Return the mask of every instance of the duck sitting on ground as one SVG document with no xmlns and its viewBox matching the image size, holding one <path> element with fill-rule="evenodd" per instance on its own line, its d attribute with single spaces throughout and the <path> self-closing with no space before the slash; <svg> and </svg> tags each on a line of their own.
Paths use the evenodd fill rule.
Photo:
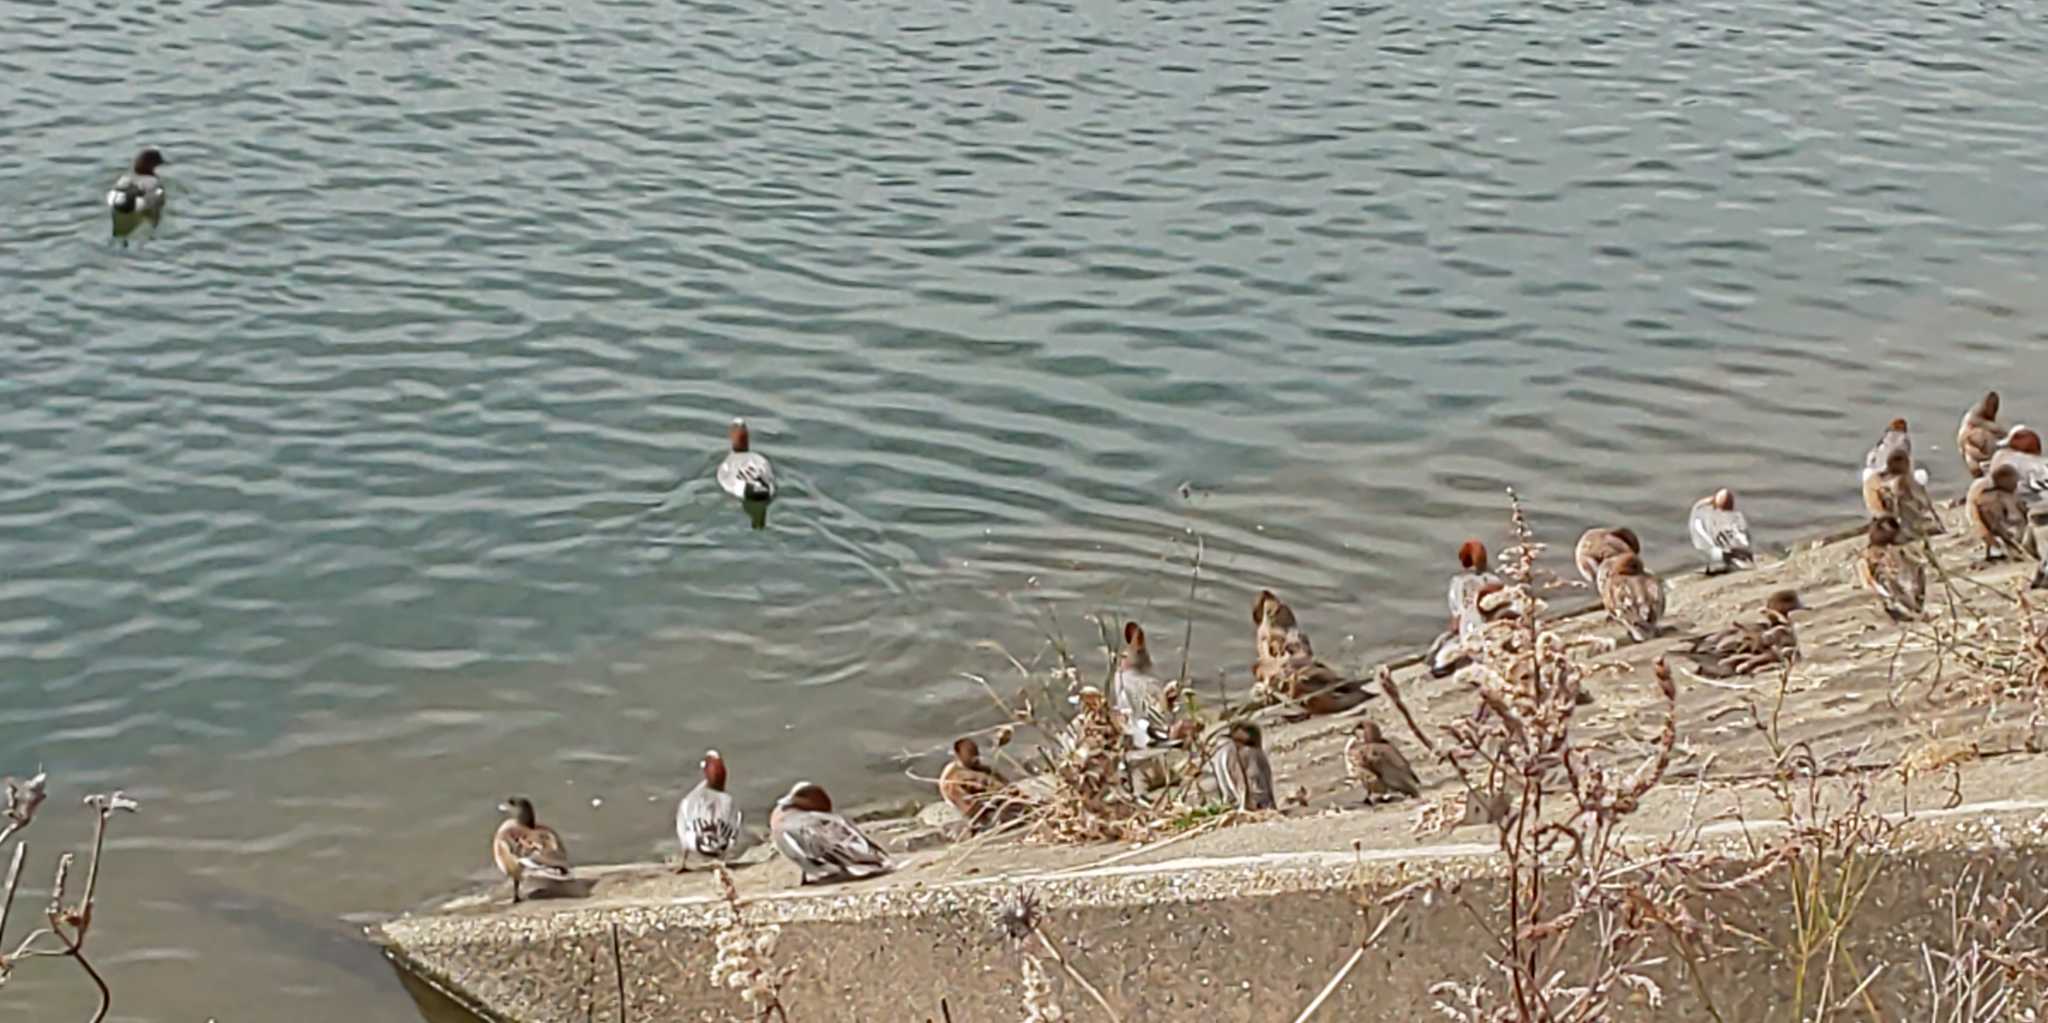
<svg viewBox="0 0 2048 1023">
<path fill-rule="evenodd" d="M 1629 553 L 1641 554 L 1641 541 L 1633 530 L 1625 527 L 1615 528 L 1595 527 L 1585 531 L 1575 546 L 1574 555 L 1575 565 L 1584 580 L 1598 588 L 1601 584 L 1600 568 L 1616 556 Z"/>
<path fill-rule="evenodd" d="M 1867 544 L 1857 563 L 1858 577 L 1864 587 L 1880 598 L 1886 612 L 1893 620 L 1901 622 L 1922 620 L 1924 616 L 1925 588 L 1925 566 L 1911 550 L 1901 545 L 1905 529 L 1896 517 L 1887 515 L 1874 518 L 1866 529 Z"/>
<path fill-rule="evenodd" d="M 778 852 L 800 868 L 800 885 L 861 879 L 886 873 L 895 867 L 885 852 L 846 818 L 834 812 L 830 797 L 821 786 L 801 780 L 776 804 L 770 819 L 771 840 Z"/>
<path fill-rule="evenodd" d="M 1736 622 L 1717 632 L 1697 637 L 1686 650 L 1696 662 L 1701 674 L 1713 679 L 1752 674 L 1768 668 L 1797 662 L 1801 654 L 1791 614 L 1806 608 L 1796 591 L 1788 589 L 1774 592 L 1767 599 L 1760 620 L 1752 622 Z"/>
<path fill-rule="evenodd" d="M 1225 802 L 1240 810 L 1271 810 L 1277 807 L 1271 764 L 1263 748 L 1263 736 L 1259 725 L 1241 720 L 1230 727 L 1227 739 L 1220 745 L 1210 762 L 1212 776 Z"/>
<path fill-rule="evenodd" d="M 1268 590 L 1262 590 L 1253 603 L 1252 613 L 1255 624 L 1255 659 L 1252 667 L 1256 688 L 1273 698 L 1293 704 L 1310 716 L 1340 713 L 1353 708 L 1374 696 L 1363 680 L 1348 679 L 1314 656 L 1313 648 L 1290 607 Z"/>
<path fill-rule="evenodd" d="M 1657 637 L 1662 631 L 1661 622 L 1666 606 L 1665 590 L 1661 580 L 1646 569 L 1639 555 L 1631 552 L 1612 557 L 1598 569 L 1602 604 L 1612 618 L 1624 627 L 1636 642 L 1646 642 Z"/>
<path fill-rule="evenodd" d="M 1988 392 L 1962 417 L 1957 437 L 1957 449 L 1970 476 L 1975 479 L 1983 476 L 1987 464 L 2003 440 L 2003 431 L 1997 422 L 2000 406 L 2000 395 L 1995 390 Z"/>
<path fill-rule="evenodd" d="M 554 829 L 537 821 L 534 806 L 526 797 L 514 796 L 501 803 L 499 810 L 511 815 L 499 825 L 493 837 L 492 854 L 495 865 L 511 881 L 513 903 L 522 902 L 522 881 L 529 877 L 554 884 L 574 881 L 573 870 L 563 840 Z"/>
<path fill-rule="evenodd" d="M 692 854 L 715 861 L 728 860 L 737 850 L 742 833 L 742 814 L 733 798 L 726 792 L 727 768 L 718 750 L 707 750 L 700 762 L 701 781 L 678 802 L 675 825 L 682 856 L 677 872 L 687 871 Z"/>
<path fill-rule="evenodd" d="M 1723 488 L 1694 504 L 1689 521 L 1689 531 L 1694 545 L 1707 559 L 1707 575 L 1716 575 L 1738 568 L 1753 568 L 1755 563 L 1746 517 L 1737 508 L 1732 490 Z"/>
<path fill-rule="evenodd" d="M 1001 795 L 1010 783 L 1003 775 L 982 761 L 979 745 L 970 737 L 962 736 L 953 743 L 953 757 L 940 772 L 938 787 L 942 798 L 966 820 L 969 831 L 976 831 L 1014 816 L 1024 806 Z"/>
</svg>

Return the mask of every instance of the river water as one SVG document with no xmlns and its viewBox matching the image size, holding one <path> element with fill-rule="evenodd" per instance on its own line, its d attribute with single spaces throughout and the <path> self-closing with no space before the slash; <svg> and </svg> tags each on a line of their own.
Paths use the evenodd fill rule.
<svg viewBox="0 0 2048 1023">
<path fill-rule="evenodd" d="M 0 3 L 0 746 L 0 771 L 51 770 L 54 796 L 34 829 L 23 905 L 40 907 L 55 850 L 87 836 L 81 793 L 125 787 L 144 810 L 115 824 L 93 942 L 124 1021 L 406 1019 L 412 1003 L 349 927 L 485 878 L 498 798 L 528 793 L 587 861 L 653 856 L 701 749 L 721 746 L 755 818 L 796 777 L 824 780 L 845 803 L 919 794 L 895 758 L 992 719 L 968 673 L 1005 670 L 988 640 L 1028 658 L 1051 623 L 1084 644 L 1094 611 L 1143 615 L 1171 667 L 1191 615 L 1196 674 L 1244 673 L 1250 594 L 1271 585 L 1295 601 L 1324 653 L 1357 664 L 1423 643 L 1444 614 L 1440 583 L 1465 535 L 1501 537 L 1503 485 L 1519 486 L 1557 542 L 1592 520 L 1636 524 L 1656 565 L 1680 566 L 1690 500 L 1731 484 L 1765 537 L 1794 538 L 1854 512 L 1853 467 L 1886 418 L 1908 416 L 1944 497 L 1959 489 L 1952 424 L 1988 384 L 2022 417 L 2048 413 L 2048 28 L 2027 3 L 1711 3 L 829 2 Z M 165 148 L 172 209 L 154 239 L 111 246 L 100 195 L 142 142 Z M 786 493 L 758 532 L 709 480 L 734 414 L 780 467 Z M 84 1018 L 89 986 L 61 964 L 35 962 L 0 997 L 0 1018 Z M 1190 604 L 1186 572 L 1199 536 L 1204 585 Z"/>
</svg>

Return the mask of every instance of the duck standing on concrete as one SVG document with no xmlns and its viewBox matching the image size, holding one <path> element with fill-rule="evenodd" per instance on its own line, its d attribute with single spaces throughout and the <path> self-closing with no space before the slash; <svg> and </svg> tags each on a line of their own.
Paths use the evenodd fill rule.
<svg viewBox="0 0 2048 1023">
<path fill-rule="evenodd" d="M 1898 622 L 1923 620 L 1924 614 L 1925 588 L 1925 566 L 1909 549 L 1901 545 L 1903 526 L 1897 518 L 1888 515 L 1874 518 L 1867 528 L 1867 545 L 1857 563 L 1858 576 L 1864 587 L 1880 598 L 1888 615 Z"/>
<path fill-rule="evenodd" d="M 831 798 L 821 786 L 801 780 L 776 804 L 770 819 L 771 840 L 777 851 L 800 868 L 800 885 L 867 878 L 889 872 L 895 867 L 884 851 L 846 818 L 833 812 Z"/>
<path fill-rule="evenodd" d="M 113 236 L 124 239 L 145 223 L 153 225 L 159 222 L 168 197 L 156 171 L 167 162 L 156 147 L 146 147 L 139 152 L 131 166 L 131 170 L 118 178 L 104 198 L 110 212 Z"/>
<path fill-rule="evenodd" d="M 1867 452 L 1860 479 L 1865 481 L 1884 472 L 1893 452 L 1905 452 L 1910 462 L 1912 443 L 1906 420 L 1901 417 L 1890 421 L 1886 430 Z M 1928 476 L 1924 468 L 1915 468 L 1912 475 L 1924 487 L 1928 481 Z"/>
<path fill-rule="evenodd" d="M 1132 749 L 1145 749 L 1170 744 L 1177 719 L 1178 692 L 1175 685 L 1153 675 L 1153 662 L 1146 644 L 1146 634 L 1138 623 L 1131 621 L 1124 625 L 1124 649 L 1120 652 L 1116 672 L 1112 680 L 1112 703 L 1124 718 Z"/>
<path fill-rule="evenodd" d="M 1584 532 L 1575 547 L 1574 556 L 1575 564 L 1583 579 L 1598 588 L 1601 584 L 1600 569 L 1613 558 L 1622 554 L 1641 554 L 1641 541 L 1633 530 L 1625 527 L 1617 528 L 1595 527 Z"/>
<path fill-rule="evenodd" d="M 1656 638 L 1661 632 L 1661 621 L 1666 605 L 1665 589 L 1660 579 L 1646 569 L 1638 554 L 1624 553 L 1611 558 L 1598 569 L 1602 602 L 1610 617 L 1623 626 L 1638 643 Z"/>
<path fill-rule="evenodd" d="M 1753 568 L 1755 563 L 1746 517 L 1737 508 L 1732 490 L 1724 488 L 1694 503 L 1689 520 L 1689 531 L 1694 545 L 1707 560 L 1706 575 L 1716 575 L 1738 568 Z"/>
<path fill-rule="evenodd" d="M 2029 515 L 2037 519 L 2048 516 L 2048 460 L 2043 457 L 2041 438 L 2036 431 L 2021 424 L 2010 430 L 2002 445 L 1987 464 L 1988 470 L 2010 464 L 2018 474 L 2017 492 Z"/>
<path fill-rule="evenodd" d="M 1989 461 L 2000 445 L 2003 438 L 2003 430 L 1996 421 L 2000 410 L 2000 396 L 1996 390 L 1989 392 L 1962 417 L 1957 437 L 1957 449 L 1971 478 L 1982 477 Z"/>
<path fill-rule="evenodd" d="M 1395 798 L 1420 796 L 1419 779 L 1404 755 L 1384 737 L 1377 723 L 1366 719 L 1357 725 L 1345 748 L 1345 756 L 1348 776 L 1365 787 L 1368 803 L 1390 795 Z"/>
<path fill-rule="evenodd" d="M 1908 540 L 1945 533 L 1946 529 L 1930 495 L 1914 473 L 1911 456 L 1902 449 L 1889 452 L 1883 471 L 1864 480 L 1863 489 L 1865 507 L 1873 519 L 1888 516 L 1898 519 L 1904 532 L 1901 536 Z"/>
<path fill-rule="evenodd" d="M 687 871 L 692 854 L 716 861 L 727 860 L 737 849 L 741 835 L 742 814 L 735 801 L 726 791 L 727 769 L 719 751 L 709 749 L 700 761 L 701 781 L 678 803 L 675 819 L 676 833 L 683 853 L 678 872 Z"/>
<path fill-rule="evenodd" d="M 2019 473 L 2013 464 L 2006 462 L 1991 468 L 1988 474 L 1972 482 L 1966 501 L 1967 512 L 1977 538 L 1985 544 L 1987 561 L 2006 559 L 2016 552 L 2040 561 L 2040 554 L 2022 501 L 2018 493 Z"/>
<path fill-rule="evenodd" d="M 1753 622 L 1735 622 L 1719 631 L 1696 638 L 1687 649 L 1702 674 L 1710 678 L 1724 678 L 1755 673 L 1766 668 L 1795 663 L 1802 656 L 1791 615 L 1806 608 L 1796 590 L 1785 589 L 1774 592 L 1768 597 L 1760 620 Z"/>
<path fill-rule="evenodd" d="M 1225 802 L 1241 810 L 1271 810 L 1276 808 L 1272 768 L 1263 747 L 1263 736 L 1259 725 L 1241 720 L 1230 727 L 1226 741 L 1220 745 L 1210 762 L 1212 776 Z"/>
<path fill-rule="evenodd" d="M 573 881 L 573 870 L 564 844 L 559 834 L 551 827 L 538 823 L 532 801 L 516 795 L 499 806 L 500 811 L 510 815 L 496 830 L 492 844 L 493 862 L 512 883 L 512 903 L 522 902 L 522 881 L 529 876 L 551 884 Z"/>
<path fill-rule="evenodd" d="M 953 759 L 946 764 L 939 777 L 938 786 L 942 798 L 966 819 L 970 830 L 978 830 L 1007 816 L 1008 803 L 998 794 L 1010 784 L 1001 774 L 982 761 L 979 747 L 973 738 L 964 736 L 955 740 L 953 747 Z"/>
<path fill-rule="evenodd" d="M 1310 716 L 1340 713 L 1353 708 L 1376 695 L 1365 688 L 1364 680 L 1348 679 L 1314 656 L 1312 646 L 1290 607 L 1268 590 L 1263 590 L 1255 599 L 1252 610 L 1255 627 L 1255 657 L 1253 668 L 1254 681 L 1269 694 L 1295 704 Z"/>
</svg>

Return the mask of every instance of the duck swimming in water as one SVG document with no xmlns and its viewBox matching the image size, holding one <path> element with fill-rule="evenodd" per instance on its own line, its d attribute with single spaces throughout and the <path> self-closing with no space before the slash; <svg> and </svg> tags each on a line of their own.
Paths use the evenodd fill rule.
<svg viewBox="0 0 2048 1023">
<path fill-rule="evenodd" d="M 765 503 L 772 501 L 776 495 L 776 483 L 773 466 L 765 456 L 751 450 L 749 430 L 744 419 L 735 417 L 729 428 L 730 451 L 717 470 L 717 478 L 721 489 L 734 497 L 747 501 Z"/>
<path fill-rule="evenodd" d="M 129 171 L 118 178 L 104 198 L 113 222 L 113 232 L 116 237 L 126 237 L 145 222 L 154 224 L 160 217 L 166 201 L 166 192 L 157 173 L 158 168 L 168 163 L 156 147 L 145 147 L 136 157 Z"/>
</svg>

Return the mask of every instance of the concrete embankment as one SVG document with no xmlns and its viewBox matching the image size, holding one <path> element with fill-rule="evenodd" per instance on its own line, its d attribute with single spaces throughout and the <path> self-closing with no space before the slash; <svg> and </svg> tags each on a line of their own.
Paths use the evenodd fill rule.
<svg viewBox="0 0 2048 1023">
<path fill-rule="evenodd" d="M 1021 957 L 1046 954 L 1038 939 L 1006 936 L 997 913 L 1027 896 L 1069 962 L 1125 1020 L 1293 1020 L 1351 954 L 1369 922 L 1360 900 L 1427 876 L 1459 881 L 1464 899 L 1413 902 L 1325 1005 L 1318 1019 L 1408 1020 L 1432 1016 L 1433 984 L 1474 978 L 1494 940 L 1462 905 L 1489 906 L 1501 865 L 1488 827 L 1417 839 L 1414 804 L 1364 807 L 1341 775 L 1345 720 L 1280 726 L 1268 736 L 1281 789 L 1298 797 L 1279 819 L 1194 833 L 1141 848 L 998 845 L 918 847 L 897 875 L 845 887 L 796 890 L 790 868 L 758 854 L 736 873 L 748 921 L 783 927 L 775 962 L 795 969 L 783 993 L 794 1020 L 980 1021 L 1021 1019 Z M 1740 577 L 1672 579 L 1671 617 L 1702 630 L 1751 612 L 1773 588 L 1796 586 L 1814 611 L 1799 622 L 1807 658 L 1781 692 L 1777 679 L 1680 683 L 1679 746 L 1665 780 L 1631 821 L 1632 834 L 1661 837 L 1698 820 L 1711 871 L 1737 874 L 1784 829 L 1779 807 L 1757 783 L 1773 762 L 1758 722 L 1770 717 L 1785 744 L 1804 744 L 1827 771 L 1830 792 L 1861 777 L 1875 806 L 1908 821 L 1847 935 L 1861 963 L 1892 963 L 1867 990 L 1880 1019 L 1924 1015 L 1919 943 L 1950 934 L 1954 909 L 1945 896 L 1965 867 L 2048 893 L 2048 783 L 2024 711 L 2006 715 L 1957 685 L 1972 669 L 1922 637 L 1905 639 L 1850 579 L 1858 539 L 1811 543 Z M 371 930 L 401 969 L 438 987 L 486 1018 L 511 1023 L 746 1019 L 736 994 L 712 985 L 713 936 L 727 914 L 712 878 L 642 865 L 594 869 L 588 895 L 505 906 L 501 887 L 462 896 Z M 1652 972 L 1668 1001 L 1659 1011 L 1630 995 L 1627 1014 L 1657 1020 L 1705 1018 L 1693 989 L 1704 983 L 1725 1019 L 1766 1020 L 1786 1003 L 1792 973 L 1769 951 L 1727 941 L 1694 978 L 1671 962 Z M 1645 665 L 1676 639 L 1607 652 L 1575 734 L 1624 761 L 1650 748 L 1662 709 Z M 1718 895 L 1715 912 L 1772 933 L 1790 925 L 1782 882 Z M 1468 693 L 1403 672 L 1404 690 L 1425 724 L 1470 711 Z M 1958 583 L 1987 615 L 2024 573 L 2018 566 L 1975 570 Z M 1441 768 L 1425 763 L 1382 699 L 1367 708 L 1412 753 L 1431 797 L 1456 788 Z M 1056 994 L 1071 1019 L 1108 1018 L 1079 984 L 1054 969 Z M 1967 544 L 1954 538 L 1936 549 L 1954 571 L 1970 565 Z M 904 849 L 924 842 L 907 824 L 883 830 Z M 1911 779 L 1890 768 L 1904 758 L 1929 768 Z M 1590 615 L 1569 626 L 1589 634 L 1607 631 Z"/>
</svg>

